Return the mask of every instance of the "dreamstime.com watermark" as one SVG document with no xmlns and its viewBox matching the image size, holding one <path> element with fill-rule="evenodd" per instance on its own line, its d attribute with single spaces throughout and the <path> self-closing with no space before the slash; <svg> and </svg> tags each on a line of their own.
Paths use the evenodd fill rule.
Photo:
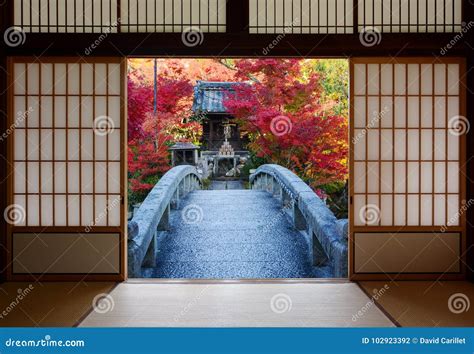
<svg viewBox="0 0 474 354">
<path fill-rule="evenodd" d="M 386 292 L 389 288 L 388 284 L 386 284 L 380 289 L 375 289 L 373 290 L 373 294 L 374 294 L 369 300 L 357 313 L 352 316 L 352 322 L 356 322 L 360 319 L 374 306 L 375 302 L 379 300 Z"/>
<path fill-rule="evenodd" d="M 109 203 L 106 207 L 100 214 L 96 216 L 94 220 L 85 227 L 85 233 L 89 233 L 92 229 L 93 226 L 99 224 L 101 220 L 105 219 L 111 210 L 112 210 L 120 204 L 121 200 L 121 196 L 117 196 L 117 197 L 113 199 L 111 203 Z"/>
<path fill-rule="evenodd" d="M 457 212 L 449 218 L 448 222 L 440 228 L 440 232 L 444 233 L 445 232 L 447 231 L 448 225 L 458 224 L 457 223 L 461 216 L 465 214 L 468 209 L 474 204 L 474 199 L 469 199 L 467 202 L 463 203 Z"/>
<path fill-rule="evenodd" d="M 27 111 L 23 112 L 18 112 L 15 120 L 0 136 L 0 142 L 2 142 L 9 137 L 18 126 L 28 118 L 29 114 L 30 114 L 35 110 L 31 107 L 29 107 Z"/>
<path fill-rule="evenodd" d="M 5 347 L 12 348 L 20 348 L 41 347 L 39 348 L 48 347 L 85 347 L 85 340 L 69 340 L 71 339 L 63 340 L 53 340 L 50 335 L 46 335 L 44 338 L 38 339 L 27 339 L 29 340 L 22 339 L 18 339 L 10 338 L 4 341 Z"/>
<path fill-rule="evenodd" d="M 288 33 L 292 33 L 293 31 L 293 27 L 296 22 L 298 22 L 298 18 L 297 18 L 290 24 L 285 26 L 283 30 L 283 33 L 277 35 L 273 41 L 268 44 L 264 49 L 263 47 L 262 54 L 266 57 L 270 52 L 273 49 L 285 38 Z"/>
<path fill-rule="evenodd" d="M 99 47 L 102 42 L 106 39 L 113 30 L 113 29 L 117 28 L 120 23 L 121 19 L 119 17 L 119 19 L 107 27 L 99 36 L 89 47 L 85 48 L 84 53 L 88 57 L 95 49 Z"/>
<path fill-rule="evenodd" d="M 442 47 L 440 51 L 440 55 L 446 55 L 448 51 L 454 47 L 458 42 L 462 40 L 464 36 L 468 31 L 474 27 L 474 21 L 470 21 L 469 23 L 465 24 L 463 24 L 460 31 L 453 38 L 450 42 L 443 47 Z"/>
<path fill-rule="evenodd" d="M 23 289 L 19 288 L 18 293 L 14 300 L 10 302 L 8 306 L 1 312 L 0 313 L 0 319 L 3 319 L 8 316 L 8 314 L 12 312 L 20 303 L 24 298 L 30 294 L 33 289 L 34 291 L 34 287 L 31 283 L 27 288 Z"/>
<path fill-rule="evenodd" d="M 207 291 L 209 289 L 210 285 L 208 285 L 202 289 L 190 302 L 188 302 L 178 314 L 174 316 L 174 321 L 175 323 L 180 322 L 181 319 L 186 316 L 193 307 L 195 307 Z"/>
<path fill-rule="evenodd" d="M 374 128 L 376 124 L 382 120 L 385 115 L 389 112 L 389 107 L 385 106 L 382 111 L 378 112 L 374 110 L 372 119 L 368 122 L 367 126 L 359 132 L 352 138 L 352 142 L 354 145 L 360 141 L 367 134 L 370 129 Z"/>
</svg>

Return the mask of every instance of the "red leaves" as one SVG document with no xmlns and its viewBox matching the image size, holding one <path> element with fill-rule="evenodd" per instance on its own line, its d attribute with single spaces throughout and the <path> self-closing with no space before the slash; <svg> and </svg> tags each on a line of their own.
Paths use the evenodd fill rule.
<svg viewBox="0 0 474 354">
<path fill-rule="evenodd" d="M 234 115 L 242 130 L 248 132 L 250 139 L 249 149 L 268 161 L 288 167 L 300 176 L 324 197 L 319 187 L 330 182 L 343 181 L 347 178 L 348 132 L 347 117 L 335 115 L 334 108 L 338 102 L 322 98 L 321 79 L 316 71 L 304 69 L 304 60 L 266 58 L 262 59 L 219 59 L 157 59 L 158 89 L 157 115 L 153 114 L 153 60 L 130 60 L 128 90 L 129 174 L 131 191 L 144 195 L 152 188 L 162 174 L 170 169 L 168 147 L 178 141 L 199 142 L 202 129 L 200 123 L 190 121 L 193 89 L 196 80 L 219 81 L 238 81 L 243 82 L 226 99 L 225 106 Z"/>
<path fill-rule="evenodd" d="M 346 117 L 332 115 L 331 109 L 334 105 L 330 102 L 320 103 L 321 90 L 318 74 L 311 73 L 305 77 L 302 72 L 301 61 L 294 59 L 246 59 L 235 62 L 238 72 L 236 76 L 242 79 L 253 78 L 252 84 L 239 86 L 235 95 L 227 97 L 226 106 L 237 118 L 243 129 L 249 132 L 252 139 L 249 147 L 260 157 L 264 157 L 270 162 L 280 164 L 291 169 L 315 187 L 328 183 L 343 180 L 347 178 L 348 128 Z"/>
<path fill-rule="evenodd" d="M 168 67 L 160 68 L 160 74 L 157 87 L 157 111 L 154 115 L 154 91 L 153 82 L 145 73 L 153 75 L 153 71 L 148 70 L 154 64 L 151 60 L 147 65 L 139 70 L 133 70 L 129 73 L 128 90 L 128 160 L 129 186 L 133 201 L 140 201 L 156 183 L 161 176 L 170 168 L 170 161 L 168 147 L 177 141 L 187 140 L 191 137 L 198 137 L 201 127 L 193 123 L 185 123 L 185 118 L 190 115 L 190 110 L 192 103 L 193 86 L 187 78 L 183 76 L 183 67 L 177 62 L 170 62 Z"/>
</svg>

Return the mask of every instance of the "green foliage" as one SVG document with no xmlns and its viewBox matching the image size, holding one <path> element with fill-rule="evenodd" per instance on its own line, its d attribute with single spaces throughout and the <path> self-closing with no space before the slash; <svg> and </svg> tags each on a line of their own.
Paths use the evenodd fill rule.
<svg viewBox="0 0 474 354">
<path fill-rule="evenodd" d="M 208 178 L 202 180 L 202 188 L 203 190 L 207 190 L 209 189 L 211 184 L 211 180 Z"/>
<path fill-rule="evenodd" d="M 348 218 L 348 207 L 349 207 L 347 183 L 335 182 L 322 186 L 321 189 L 324 190 L 327 195 L 326 201 L 328 206 L 338 219 Z"/>
<path fill-rule="evenodd" d="M 136 204 L 141 203 L 142 203 L 148 194 L 150 190 L 134 190 L 132 189 L 130 183 L 128 186 L 128 201 L 129 207 L 131 207 Z M 154 185 L 158 182 L 162 175 L 163 174 L 156 174 L 148 176 L 147 176 L 143 179 L 144 183 L 151 184 L 149 185 Z M 136 177 L 129 174 L 129 179 Z"/>
<path fill-rule="evenodd" d="M 313 72 L 320 74 L 320 83 L 322 87 L 322 93 L 321 97 L 322 103 L 333 101 L 337 103 L 334 108 L 335 114 L 340 115 L 348 116 L 348 111 L 349 79 L 349 70 L 348 61 L 345 59 L 317 59 L 307 61 L 305 66 L 306 76 Z"/>
<path fill-rule="evenodd" d="M 249 177 L 251 168 L 252 169 L 256 169 L 261 165 L 268 163 L 266 159 L 262 157 L 258 157 L 253 151 L 249 151 L 249 158 L 240 172 L 240 177 L 245 179 Z"/>
</svg>

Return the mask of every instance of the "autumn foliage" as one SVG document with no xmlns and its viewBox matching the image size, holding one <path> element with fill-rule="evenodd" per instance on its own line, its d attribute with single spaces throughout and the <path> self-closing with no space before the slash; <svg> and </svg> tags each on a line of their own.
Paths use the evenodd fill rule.
<svg viewBox="0 0 474 354">
<path fill-rule="evenodd" d="M 311 185 L 318 193 L 322 194 L 321 187 L 328 184 L 344 182 L 347 177 L 347 156 L 348 152 L 347 133 L 347 116 L 339 101 L 328 94 L 322 83 L 328 82 L 323 72 L 319 71 L 315 60 L 277 59 L 257 59 L 216 60 L 208 59 L 162 59 L 158 61 L 158 97 L 156 115 L 153 109 L 153 60 L 131 60 L 129 67 L 128 96 L 128 121 L 129 143 L 128 151 L 130 192 L 140 201 L 169 168 L 169 146 L 179 141 L 188 141 L 198 144 L 202 133 L 201 125 L 193 119 L 191 110 L 193 90 L 196 80 L 242 82 L 236 88 L 234 93 L 228 95 L 225 104 L 243 131 L 247 132 L 250 142 L 248 148 L 257 161 L 280 164 L 292 170 Z"/>
<path fill-rule="evenodd" d="M 322 102 L 321 96 L 320 73 L 306 70 L 301 60 L 293 59 L 248 59 L 235 62 L 238 78 L 242 80 L 250 80 L 248 84 L 238 86 L 235 93 L 229 96 L 225 105 L 236 117 L 243 128 L 250 133 L 251 142 L 249 148 L 266 161 L 282 165 L 292 170 L 316 189 L 321 186 L 332 182 L 345 180 L 347 175 L 347 156 L 348 152 L 347 137 L 347 118 L 334 113 L 334 107 L 337 102 Z"/>
</svg>

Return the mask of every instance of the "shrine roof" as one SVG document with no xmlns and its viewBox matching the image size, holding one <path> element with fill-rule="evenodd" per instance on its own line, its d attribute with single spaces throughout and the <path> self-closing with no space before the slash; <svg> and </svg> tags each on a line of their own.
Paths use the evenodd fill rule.
<svg viewBox="0 0 474 354">
<path fill-rule="evenodd" d="M 212 113 L 228 113 L 223 103 L 226 96 L 229 92 L 233 92 L 236 85 L 240 85 L 243 83 L 235 82 L 221 82 L 201 81 L 197 81 L 197 83 L 194 87 L 194 94 L 192 110 L 196 113 L 196 111 Z"/>
</svg>

